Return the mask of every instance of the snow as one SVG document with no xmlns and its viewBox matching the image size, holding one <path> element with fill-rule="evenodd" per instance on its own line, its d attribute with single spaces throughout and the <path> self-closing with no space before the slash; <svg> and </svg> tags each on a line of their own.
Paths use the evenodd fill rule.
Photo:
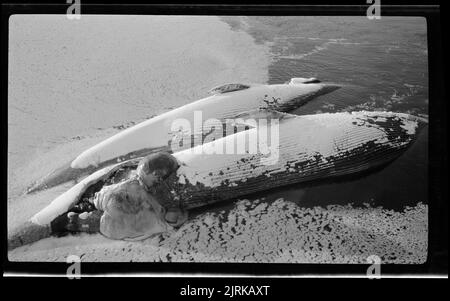
<svg viewBox="0 0 450 301">
<path fill-rule="evenodd" d="M 77 255 L 81 257 L 82 262 L 108 261 L 171 262 L 254 262 L 277 263 L 352 263 L 367 264 L 367 257 L 374 254 L 380 257 L 383 263 L 403 264 L 408 263 L 420 264 L 426 262 L 428 245 L 428 206 L 421 203 L 398 212 L 377 207 L 354 207 L 350 205 L 334 205 L 325 207 L 303 208 L 290 201 L 279 199 L 274 202 L 241 200 L 235 203 L 229 211 L 204 212 L 191 219 L 178 230 L 138 242 L 131 242 L 110 240 L 100 235 L 80 235 L 68 237 L 43 239 L 31 245 L 18 248 L 8 253 L 8 259 L 12 261 L 54 261 L 65 262 L 68 255 Z"/>
</svg>

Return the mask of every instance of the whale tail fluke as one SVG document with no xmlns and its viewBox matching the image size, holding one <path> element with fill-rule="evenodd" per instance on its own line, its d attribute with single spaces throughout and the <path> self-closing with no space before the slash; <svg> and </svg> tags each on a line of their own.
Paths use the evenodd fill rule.
<svg viewBox="0 0 450 301">
<path fill-rule="evenodd" d="M 70 167 L 70 162 L 53 171 L 42 179 L 35 182 L 26 189 L 26 194 L 30 194 L 38 191 L 43 190 L 71 181 L 75 181 L 84 175 L 88 174 L 93 171 L 94 168 L 78 169 Z"/>
</svg>

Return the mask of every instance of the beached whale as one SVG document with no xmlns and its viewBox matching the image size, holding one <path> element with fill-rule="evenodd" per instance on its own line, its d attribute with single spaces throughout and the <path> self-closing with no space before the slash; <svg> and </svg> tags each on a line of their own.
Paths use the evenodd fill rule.
<svg viewBox="0 0 450 301">
<path fill-rule="evenodd" d="M 316 78 L 293 78 L 290 82 L 283 84 L 268 85 L 262 84 L 228 84 L 213 88 L 210 92 L 211 96 L 196 101 L 157 116 L 127 129 L 84 151 L 73 160 L 32 185 L 27 191 L 28 193 L 52 187 L 71 180 L 77 180 L 101 168 L 118 162 L 145 155 L 159 150 L 171 151 L 169 143 L 174 134 L 171 128 L 174 121 L 178 119 L 186 119 L 193 125 L 194 112 L 199 112 L 204 120 L 215 118 L 223 121 L 228 118 L 233 118 L 241 112 L 259 109 L 271 109 L 283 112 L 288 112 L 323 94 L 329 93 L 339 88 L 339 85 L 319 82 Z"/>
<path fill-rule="evenodd" d="M 261 152 L 255 153 L 247 152 L 227 154 L 215 153 L 220 145 L 230 145 L 241 139 L 245 140 L 257 132 L 268 129 L 256 127 L 170 155 L 178 163 L 178 167 L 164 182 L 163 188 L 153 192 L 148 192 L 146 205 L 131 203 L 133 208 L 145 208 L 145 217 L 146 225 L 124 223 L 121 219 L 118 226 L 102 228 L 107 230 L 101 231 L 105 236 L 118 239 L 143 239 L 171 228 L 164 214 L 168 208 L 180 208 L 180 212 L 220 201 L 232 199 L 273 188 L 296 183 L 300 183 L 358 173 L 382 166 L 394 160 L 412 144 L 424 123 L 422 119 L 407 114 L 387 112 L 371 112 L 331 113 L 299 116 L 264 110 L 259 112 L 249 114 L 248 117 L 274 119 L 279 119 L 279 145 L 277 159 L 269 164 L 263 160 L 270 154 Z M 9 237 L 9 248 L 13 248 L 51 235 L 53 222 L 83 200 L 88 200 L 108 214 L 108 205 L 101 202 L 107 199 L 108 191 L 114 190 L 135 173 L 141 158 L 135 158 L 102 169 L 90 175 L 57 198 Z"/>
</svg>

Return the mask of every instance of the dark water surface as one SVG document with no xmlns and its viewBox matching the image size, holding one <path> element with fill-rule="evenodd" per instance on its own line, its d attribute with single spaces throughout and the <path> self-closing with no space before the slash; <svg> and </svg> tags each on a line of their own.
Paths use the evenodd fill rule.
<svg viewBox="0 0 450 301">
<path fill-rule="evenodd" d="M 356 111 L 361 110 L 402 112 L 428 118 L 428 75 L 426 21 L 421 18 L 392 18 L 384 17 L 378 21 L 371 21 L 364 17 L 243 17 L 238 21 L 224 19 L 236 30 L 244 30 L 253 35 L 258 43 L 270 43 L 273 61 L 269 69 L 269 83 L 283 83 L 294 77 L 316 77 L 322 81 L 338 83 L 344 85 L 341 89 L 321 97 L 296 110 L 295 114 L 313 114 L 323 112 Z M 381 206 L 391 209 L 400 210 L 407 206 L 414 206 L 419 202 L 428 203 L 428 127 L 424 127 L 413 146 L 392 163 L 382 169 L 354 177 L 318 183 L 311 185 L 299 184 L 252 196 L 253 198 L 265 197 L 269 201 L 282 197 L 305 207 L 352 203 L 357 206 L 367 203 L 373 206 Z"/>
</svg>

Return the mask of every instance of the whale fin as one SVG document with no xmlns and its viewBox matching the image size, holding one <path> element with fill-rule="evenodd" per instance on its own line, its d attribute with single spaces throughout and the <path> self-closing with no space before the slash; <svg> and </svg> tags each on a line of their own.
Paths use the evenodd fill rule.
<svg viewBox="0 0 450 301">
<path fill-rule="evenodd" d="M 286 113 L 281 112 L 273 109 L 256 109 L 254 110 L 246 111 L 239 114 L 235 116 L 235 120 L 240 119 L 244 120 L 243 124 L 247 125 L 251 125 L 251 123 L 249 123 L 245 122 L 249 119 L 277 119 L 280 121 L 282 121 L 297 117 L 297 115 Z"/>
<path fill-rule="evenodd" d="M 309 78 L 302 78 L 298 77 L 300 78 L 291 78 L 291 80 L 286 83 L 290 85 L 301 84 L 316 83 L 320 83 L 321 81 L 316 78 L 313 77 Z"/>
<path fill-rule="evenodd" d="M 239 83 L 228 83 L 230 84 L 226 84 L 216 87 L 213 88 L 207 93 L 212 94 L 221 94 L 235 91 L 244 90 L 250 88 L 250 85 L 243 84 Z"/>
</svg>

